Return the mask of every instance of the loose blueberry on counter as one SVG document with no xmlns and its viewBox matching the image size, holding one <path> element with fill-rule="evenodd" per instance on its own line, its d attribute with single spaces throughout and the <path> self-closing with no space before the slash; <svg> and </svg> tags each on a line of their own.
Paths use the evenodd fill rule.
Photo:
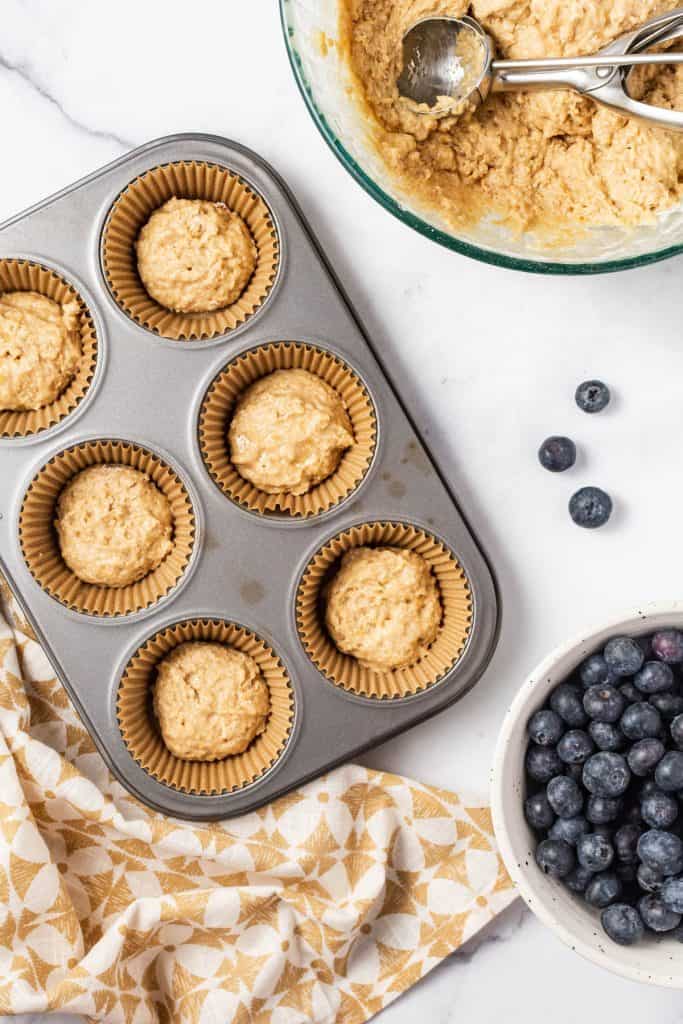
<svg viewBox="0 0 683 1024">
<path fill-rule="evenodd" d="M 572 519 L 575 524 L 584 528 L 593 529 L 604 526 L 608 521 L 611 515 L 613 506 L 610 496 L 600 488 L 593 486 L 585 486 L 573 494 L 569 502 L 569 512 Z"/>
<path fill-rule="evenodd" d="M 596 654 L 588 657 L 580 666 L 579 673 L 584 688 L 587 689 L 593 686 L 603 684 L 610 684 L 614 681 L 614 676 L 602 655 Z"/>
<path fill-rule="evenodd" d="M 581 383 L 577 388 L 575 394 L 575 399 L 576 403 L 581 410 L 587 413 L 593 414 L 601 411 L 608 405 L 611 396 L 609 388 L 603 382 L 596 380 L 591 380 Z"/>
<path fill-rule="evenodd" d="M 614 674 L 618 676 L 632 676 L 640 670 L 644 662 L 643 650 L 638 643 L 629 637 L 622 636 L 610 639 L 607 643 L 604 650 L 605 661 Z"/>
<path fill-rule="evenodd" d="M 683 632 L 676 629 L 668 629 L 656 632 L 652 638 L 652 649 L 656 658 L 668 664 L 678 664 L 683 663 Z"/>
<path fill-rule="evenodd" d="M 644 777 L 650 774 L 665 754 L 665 747 L 661 740 L 651 737 L 634 742 L 627 754 L 627 762 L 633 774 L 640 777 Z"/>
<path fill-rule="evenodd" d="M 555 688 L 550 698 L 550 706 L 563 720 L 567 725 L 573 728 L 581 728 L 587 723 L 588 718 L 583 707 L 582 695 L 578 688 L 570 683 L 563 683 Z"/>
<path fill-rule="evenodd" d="M 547 785 L 546 794 L 551 807 L 560 818 L 572 818 L 579 814 L 583 807 L 583 795 L 576 781 L 563 775 L 559 775 L 551 779 Z"/>
<path fill-rule="evenodd" d="M 638 843 L 637 852 L 642 863 L 666 876 L 675 875 L 683 871 L 683 844 L 678 836 L 662 830 L 650 829 L 641 836 Z"/>
<path fill-rule="evenodd" d="M 609 937 L 618 944 L 627 946 L 635 944 L 643 938 L 644 932 L 644 926 L 639 913 L 635 908 L 627 904 L 614 903 L 603 911 L 601 917 L 602 926 Z"/>
<path fill-rule="evenodd" d="M 567 437 L 561 436 L 550 436 L 544 440 L 539 449 L 538 454 L 539 460 L 544 469 L 557 473 L 565 471 L 572 467 L 576 460 L 576 447 L 573 441 Z"/>
<path fill-rule="evenodd" d="M 585 891 L 585 899 L 587 903 L 600 909 L 604 908 L 616 902 L 621 897 L 623 886 L 615 872 L 605 871 L 595 875 L 588 884 Z"/>
<path fill-rule="evenodd" d="M 618 689 L 607 684 L 599 684 L 586 690 L 583 697 L 583 707 L 590 719 L 597 721 L 613 724 L 619 720 L 626 706 L 625 698 Z"/>
<path fill-rule="evenodd" d="M 638 740 L 650 737 L 659 737 L 662 733 L 662 722 L 661 715 L 649 702 L 641 701 L 627 707 L 620 720 L 620 728 L 624 735 L 633 740 Z"/>
<path fill-rule="evenodd" d="M 577 857 L 580 864 L 587 869 L 595 872 L 602 871 L 610 866 L 614 858 L 614 849 L 608 838 L 596 831 L 580 838 L 576 846 Z"/>
<path fill-rule="evenodd" d="M 683 714 L 678 716 L 671 722 L 670 731 L 673 740 L 677 747 L 683 748 Z"/>
<path fill-rule="evenodd" d="M 561 878 L 568 874 L 574 868 L 576 861 L 574 850 L 571 845 L 562 840 L 546 839 L 539 843 L 535 853 L 537 864 L 544 873 L 556 878 Z"/>
<path fill-rule="evenodd" d="M 565 728 L 563 721 L 557 713 L 549 709 L 538 710 L 530 719 L 527 728 L 528 733 L 533 742 L 542 746 L 555 746 L 563 735 Z"/>
<path fill-rule="evenodd" d="M 595 825 L 605 825 L 615 820 L 621 811 L 622 805 L 622 801 L 618 799 L 595 795 L 591 795 L 588 801 L 586 811 L 586 817 L 588 821 Z"/>
<path fill-rule="evenodd" d="M 657 829 L 667 829 L 672 825 L 678 816 L 678 802 L 672 797 L 660 791 L 655 791 L 644 796 L 641 802 L 641 814 L 644 822 L 652 828 Z"/>
<path fill-rule="evenodd" d="M 665 879 L 662 872 L 644 863 L 640 863 L 637 870 L 637 880 L 638 884 L 643 891 L 650 892 L 660 892 Z"/>
<path fill-rule="evenodd" d="M 525 816 L 527 821 L 531 827 L 537 830 L 547 830 L 552 826 L 555 820 L 555 815 L 544 792 L 540 792 L 527 798 L 525 802 Z"/>
<path fill-rule="evenodd" d="M 671 910 L 679 914 L 683 914 L 683 878 L 668 878 L 662 884 L 660 890 L 660 896 L 664 904 Z"/>
<path fill-rule="evenodd" d="M 581 729 L 570 729 L 562 737 L 557 745 L 557 753 L 561 760 L 569 765 L 582 765 L 589 756 L 594 752 L 595 746 L 589 735 Z"/>
<path fill-rule="evenodd" d="M 683 789 L 683 751 L 668 751 L 657 765 L 655 772 L 655 782 L 660 789 L 666 792 L 677 792 Z"/>
<path fill-rule="evenodd" d="M 651 893 L 643 896 L 638 902 L 638 909 L 645 926 L 655 932 L 668 932 L 677 927 L 681 921 L 681 914 L 676 913 L 668 908 L 658 894 Z"/>
<path fill-rule="evenodd" d="M 564 818 L 558 817 L 548 831 L 548 838 L 554 839 L 563 840 L 573 847 L 575 847 L 579 839 L 590 832 L 591 827 L 586 818 L 580 815 L 570 818 Z"/>
<path fill-rule="evenodd" d="M 589 792 L 595 795 L 614 798 L 622 795 L 628 787 L 631 778 L 631 774 L 626 761 L 619 753 L 600 751 L 589 758 L 584 765 L 582 778 L 584 785 Z"/>
<path fill-rule="evenodd" d="M 669 665 L 660 661 L 647 661 L 634 677 L 634 684 L 642 693 L 649 695 L 670 690 L 674 684 L 674 676 L 673 671 Z"/>
<path fill-rule="evenodd" d="M 555 776 L 561 774 L 563 765 L 555 749 L 531 744 L 528 748 L 526 758 L 526 769 L 530 777 L 538 782 L 547 783 Z"/>
<path fill-rule="evenodd" d="M 626 738 L 618 727 L 609 723 L 592 721 L 588 727 L 588 733 L 595 745 L 599 750 L 615 752 L 623 749 L 626 745 Z M 562 755 L 558 744 L 558 752 L 562 758 Z"/>
</svg>

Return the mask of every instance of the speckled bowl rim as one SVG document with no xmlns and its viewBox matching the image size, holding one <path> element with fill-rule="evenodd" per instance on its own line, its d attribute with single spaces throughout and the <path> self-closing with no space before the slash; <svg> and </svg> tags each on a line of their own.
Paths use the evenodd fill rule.
<svg viewBox="0 0 683 1024">
<path fill-rule="evenodd" d="M 558 647 L 539 664 L 522 685 L 508 709 L 498 737 L 491 777 L 491 801 L 494 829 L 500 852 L 514 884 L 530 910 L 568 946 L 589 961 L 629 980 L 683 990 L 683 946 L 674 939 L 650 938 L 633 947 L 622 947 L 610 941 L 601 929 L 598 910 L 592 911 L 559 882 L 544 875 L 536 865 L 532 853 L 532 833 L 524 819 L 522 801 L 524 778 L 525 727 L 528 716 L 542 704 L 553 687 L 566 678 L 580 662 L 614 634 L 640 635 L 671 627 L 683 628 L 683 601 L 648 603 L 630 614 L 609 620 L 605 625 L 585 632 Z"/>
</svg>

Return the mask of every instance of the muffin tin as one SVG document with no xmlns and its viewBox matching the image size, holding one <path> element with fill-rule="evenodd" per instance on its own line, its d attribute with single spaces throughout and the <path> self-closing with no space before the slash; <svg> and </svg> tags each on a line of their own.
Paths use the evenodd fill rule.
<svg viewBox="0 0 683 1024">
<path fill-rule="evenodd" d="M 185 134 L 149 143 L 7 222 L 0 231 L 0 261 L 25 261 L 52 273 L 72 287 L 85 305 L 96 337 L 96 361 L 84 396 L 56 422 L 0 439 L 0 564 L 107 764 L 129 791 L 153 808 L 185 819 L 210 820 L 247 812 L 447 707 L 471 688 L 482 675 L 496 644 L 499 610 L 493 575 L 456 503 L 286 185 L 260 157 L 236 143 L 209 135 Z M 120 295 L 111 273 L 111 239 L 106 233 L 121 202 L 127 210 L 140 180 L 180 182 L 185 191 L 224 172 L 239 185 L 237 194 L 265 207 L 263 243 L 275 258 L 260 303 L 237 310 L 226 333 L 187 329 L 174 318 L 166 339 L 163 319 Z M 273 350 L 280 361 L 296 358 L 331 375 L 358 400 L 366 449 L 337 494 L 326 490 L 318 503 L 261 503 L 235 486 L 216 444 L 238 366 L 269 365 Z M 52 509 L 60 473 L 115 452 L 118 461 L 156 467 L 186 507 L 178 573 L 155 592 L 143 587 L 134 602 L 96 593 L 88 598 L 64 580 L 51 533 Z M 432 669 L 365 685 L 367 673 L 347 674 L 315 622 L 317 596 L 335 554 L 355 540 L 405 544 L 433 558 L 445 602 L 455 602 L 442 627 L 452 633 L 448 657 L 435 641 Z M 187 636 L 236 637 L 243 648 L 256 651 L 271 674 L 276 697 L 273 742 L 263 743 L 262 757 L 245 757 L 245 773 L 167 762 L 155 733 L 148 690 L 159 646 Z M 125 244 L 115 257 L 125 264 Z M 215 444 L 207 454 L 207 429 Z"/>
</svg>

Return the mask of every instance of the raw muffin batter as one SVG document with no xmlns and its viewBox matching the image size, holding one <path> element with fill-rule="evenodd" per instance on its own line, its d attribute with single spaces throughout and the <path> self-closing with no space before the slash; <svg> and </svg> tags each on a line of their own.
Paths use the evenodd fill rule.
<svg viewBox="0 0 683 1024">
<path fill-rule="evenodd" d="M 352 426 L 340 395 L 317 375 L 302 369 L 286 369 L 276 371 L 258 380 L 247 389 L 239 401 L 230 425 L 228 435 L 232 462 L 242 476 L 266 493 L 304 494 L 336 471 L 344 452 L 354 444 Z"/>
<path fill-rule="evenodd" d="M 222 204 L 207 201 L 172 198 L 152 214 L 140 232 L 136 245 L 139 275 L 149 295 L 167 309 L 177 312 L 198 313 L 222 309 L 232 304 L 240 297 L 253 273 L 257 260 L 257 250 L 249 230 L 241 217 Z"/>
<path fill-rule="evenodd" d="M 68 567 L 84 582 L 111 587 L 123 587 L 139 580 L 158 567 L 172 549 L 173 517 L 169 501 L 145 473 L 126 466 L 96 465 L 81 471 L 67 485 L 59 496 L 55 525 L 63 558 Z"/>
<path fill-rule="evenodd" d="M 269 694 L 267 685 L 255 661 L 246 654 L 222 644 L 190 641 L 177 646 L 159 663 L 154 691 L 154 708 L 165 744 L 175 756 L 188 760 L 213 761 L 243 752 L 265 728 L 269 711 Z"/>
<path fill-rule="evenodd" d="M 0 292 L 0 410 L 36 410 L 54 402 L 70 383 L 76 374 L 81 354 L 80 325 L 80 309 L 75 301 L 62 305 L 43 295 L 32 291 Z"/>
<path fill-rule="evenodd" d="M 326 596 L 326 626 L 338 649 L 357 658 L 364 667 L 377 671 L 396 669 L 415 663 L 437 636 L 442 614 L 438 585 L 428 563 L 418 553 L 395 547 L 358 547 L 347 552 L 342 559 L 340 568 L 329 585 Z"/>
<path fill-rule="evenodd" d="M 629 120 L 569 91 L 494 94 L 477 111 L 444 118 L 417 115 L 399 98 L 396 82 L 401 62 L 401 37 L 421 17 L 442 13 L 456 16 L 470 11 L 493 38 L 499 57 L 520 58 L 589 54 L 658 13 L 672 8 L 665 0 L 481 0 L 342 0 L 342 36 L 362 94 L 377 123 L 376 143 L 387 166 L 418 199 L 437 209 L 457 230 L 493 213 L 515 230 L 541 232 L 585 225 L 632 225 L 652 221 L 657 213 L 680 203 L 683 196 L 683 136 Z M 683 110 L 683 68 L 650 71 L 642 77 L 637 96 L 651 103 Z"/>
</svg>

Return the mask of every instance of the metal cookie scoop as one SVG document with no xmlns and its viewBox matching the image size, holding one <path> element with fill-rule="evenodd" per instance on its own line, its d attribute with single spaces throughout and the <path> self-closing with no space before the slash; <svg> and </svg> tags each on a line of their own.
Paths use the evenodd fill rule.
<svg viewBox="0 0 683 1024">
<path fill-rule="evenodd" d="M 417 23 L 403 36 L 403 67 L 397 82 L 399 94 L 415 113 L 439 116 L 458 114 L 467 108 L 481 104 L 491 92 L 522 90 L 571 89 L 619 112 L 674 131 L 683 132 L 683 112 L 659 107 L 633 99 L 628 93 L 629 75 L 640 64 L 683 64 L 683 53 L 652 53 L 643 51 L 683 38 L 683 7 L 650 20 L 638 29 L 624 34 L 593 56 L 532 60 L 495 60 L 492 40 L 476 20 L 468 16 L 426 18 Z"/>
</svg>

